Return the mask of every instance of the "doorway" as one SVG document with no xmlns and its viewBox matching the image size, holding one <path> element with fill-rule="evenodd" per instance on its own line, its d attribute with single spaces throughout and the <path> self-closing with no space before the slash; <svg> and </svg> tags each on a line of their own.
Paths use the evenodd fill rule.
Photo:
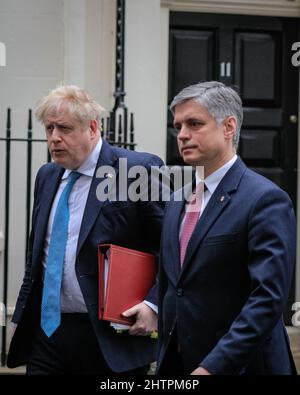
<svg viewBox="0 0 300 395">
<path fill-rule="evenodd" d="M 298 69 L 291 64 L 291 49 L 293 42 L 299 41 L 299 20 L 294 18 L 179 12 L 170 12 L 168 105 L 179 91 L 186 86 L 200 81 L 217 80 L 229 85 L 237 87 L 243 100 L 244 117 L 238 153 L 249 167 L 273 181 L 290 195 L 296 211 L 297 193 L 298 101 Z M 172 114 L 168 110 L 167 139 L 167 165 L 183 164 L 178 151 L 175 131 L 172 124 Z M 293 282 L 285 319 L 288 325 L 292 314 L 291 306 L 295 299 L 295 280 Z"/>
</svg>

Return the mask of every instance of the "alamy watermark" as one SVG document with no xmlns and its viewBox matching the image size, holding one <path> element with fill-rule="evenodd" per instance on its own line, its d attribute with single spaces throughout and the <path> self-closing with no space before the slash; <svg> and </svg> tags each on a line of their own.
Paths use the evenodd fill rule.
<svg viewBox="0 0 300 395">
<path fill-rule="evenodd" d="M 5 326 L 6 324 L 6 309 L 4 303 L 1 303 L 0 301 L 0 326 Z"/>
<path fill-rule="evenodd" d="M 295 52 L 294 53 L 292 56 L 291 61 L 293 66 L 298 67 L 300 64 L 300 42 L 294 42 L 292 45 L 291 50 Z"/>
<path fill-rule="evenodd" d="M 174 201 L 188 201 L 191 197 L 192 188 L 184 187 L 189 185 L 192 186 L 196 174 L 199 180 L 204 180 L 204 166 L 198 166 L 194 169 L 190 166 L 156 166 L 146 167 L 138 165 L 129 167 L 126 157 L 119 160 L 119 165 L 118 170 L 111 166 L 100 166 L 97 170 L 96 177 L 100 180 L 96 190 L 97 199 L 102 202 L 107 201 L 130 201 L 134 202 L 141 201 L 150 201 L 154 202 L 159 201 L 170 201 L 172 196 Z M 201 193 L 197 193 L 193 203 L 189 208 L 190 211 L 197 210 L 197 204 L 201 199 Z M 203 192 L 204 186 L 204 182 L 199 182 L 197 188 L 197 192 Z M 177 191 L 173 196 L 173 189 Z M 171 186 L 172 179 L 173 188 Z"/>
<path fill-rule="evenodd" d="M 295 302 L 294 304 L 293 302 L 292 309 L 293 311 L 297 311 L 293 314 L 292 319 L 292 325 L 296 327 L 299 327 L 300 325 L 300 302 Z"/>
</svg>

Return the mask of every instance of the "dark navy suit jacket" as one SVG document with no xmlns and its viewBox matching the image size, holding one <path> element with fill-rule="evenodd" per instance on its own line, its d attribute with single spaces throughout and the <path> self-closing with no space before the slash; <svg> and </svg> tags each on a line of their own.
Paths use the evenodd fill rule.
<svg viewBox="0 0 300 395">
<path fill-rule="evenodd" d="M 184 202 L 172 201 L 167 205 L 162 235 L 160 277 L 159 310 L 159 351 L 158 373 L 162 364 L 169 362 L 165 359 L 173 334 L 176 330 L 186 371 L 191 372 L 200 365 L 214 374 L 287 374 L 296 373 L 289 346 L 288 337 L 281 316 L 286 305 L 295 259 L 295 217 L 291 202 L 286 193 L 268 180 L 248 169 L 239 157 L 235 163 L 222 180 L 213 194 L 199 221 L 191 238 L 182 270 L 179 261 L 179 228 Z"/>
<path fill-rule="evenodd" d="M 79 235 L 75 268 L 77 277 L 98 342 L 107 363 L 113 371 L 119 372 L 133 369 L 155 360 L 156 356 L 156 342 L 148 337 L 132 336 L 125 334 L 116 334 L 114 329 L 110 327 L 109 323 L 98 319 L 98 270 L 97 247 L 98 243 L 110 243 L 134 249 L 152 253 L 158 253 L 159 247 L 164 204 L 160 202 L 152 202 L 110 201 L 100 202 L 96 196 L 96 190 L 98 185 L 103 179 L 96 178 L 94 173 L 86 205 Z M 35 186 L 35 196 L 32 221 L 32 230 L 29 243 L 29 250 L 25 275 L 12 320 L 18 324 L 17 328 L 11 343 L 8 358 L 8 367 L 14 367 L 26 363 L 30 354 L 35 329 L 40 323 L 42 257 L 45 237 L 50 210 L 64 170 L 61 166 L 52 163 L 43 166 L 37 174 Z M 164 163 L 156 156 L 113 147 L 103 141 L 102 147 L 96 169 L 103 165 L 113 167 L 116 172 L 118 181 L 119 158 L 126 158 L 128 162 L 128 168 L 138 165 L 144 166 L 149 170 L 152 165 L 160 166 Z M 146 299 L 157 305 L 157 290 L 154 286 L 150 291 Z M 134 179 L 128 179 L 129 186 Z"/>
</svg>

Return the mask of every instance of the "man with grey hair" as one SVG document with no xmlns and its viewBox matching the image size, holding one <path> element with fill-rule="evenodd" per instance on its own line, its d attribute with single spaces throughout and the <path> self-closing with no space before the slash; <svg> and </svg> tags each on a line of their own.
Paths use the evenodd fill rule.
<svg viewBox="0 0 300 395">
<path fill-rule="evenodd" d="M 282 316 L 287 300 L 295 259 L 295 216 L 289 196 L 270 181 L 250 170 L 236 154 L 242 120 L 242 102 L 236 91 L 219 82 L 212 81 L 197 84 L 183 89 L 174 99 L 170 107 L 174 117 L 174 126 L 178 133 L 177 138 L 180 153 L 186 163 L 197 168 L 195 185 L 186 185 L 191 197 L 186 201 L 178 201 L 175 191 L 174 198 L 166 205 L 161 246 L 159 308 L 159 344 L 158 373 L 184 373 L 200 375 L 249 374 L 292 374 L 296 372 Z M 204 167 L 202 174 L 198 167 Z"/>
<path fill-rule="evenodd" d="M 156 156 L 114 147 L 101 139 L 99 121 L 102 108 L 88 93 L 79 87 L 62 85 L 53 90 L 41 100 L 36 110 L 37 119 L 44 124 L 49 150 L 54 162 L 42 166 L 36 177 L 31 231 L 25 275 L 12 320 L 17 326 L 10 347 L 7 366 L 12 367 L 27 364 L 27 374 L 33 375 L 48 374 L 108 374 L 126 372 L 130 374 L 146 373 L 150 362 L 154 361 L 156 356 L 156 341 L 150 337 L 151 332 L 157 330 L 157 298 L 155 285 L 150 289 L 144 301 L 133 306 L 122 314 L 134 317 L 134 322 L 127 332 L 120 334 L 107 321 L 99 320 L 98 315 L 99 286 L 98 275 L 98 244 L 113 244 L 154 254 L 158 253 L 164 204 L 160 201 L 133 201 L 128 198 L 123 201 L 113 200 L 98 200 L 96 195 L 97 187 L 106 177 L 115 175 L 115 186 L 119 185 L 122 172 L 125 177 L 134 165 L 144 166 L 149 174 L 147 181 L 151 183 L 150 166 L 162 166 L 163 162 Z M 100 178 L 97 171 L 103 167 L 112 169 L 112 174 L 106 173 Z M 118 172 L 121 160 L 125 159 L 128 168 Z M 127 181 L 129 186 L 135 179 L 128 177 Z"/>
</svg>

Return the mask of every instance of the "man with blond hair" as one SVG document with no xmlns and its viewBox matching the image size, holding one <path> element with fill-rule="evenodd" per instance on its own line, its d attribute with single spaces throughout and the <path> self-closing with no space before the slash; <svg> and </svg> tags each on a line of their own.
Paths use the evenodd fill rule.
<svg viewBox="0 0 300 395">
<path fill-rule="evenodd" d="M 97 171 L 102 166 L 111 166 L 115 171 L 118 186 L 118 170 L 120 159 L 126 159 L 128 170 L 137 164 L 149 170 L 152 165 L 161 166 L 163 162 L 154 155 L 136 152 L 114 147 L 102 140 L 99 125 L 99 118 L 103 108 L 83 90 L 75 86 L 62 85 L 53 90 L 39 102 L 36 112 L 37 119 L 44 124 L 49 149 L 53 162 L 42 166 L 36 177 L 31 231 L 25 275 L 12 320 L 18 325 L 12 340 L 8 357 L 8 366 L 13 367 L 23 364 L 27 364 L 27 374 L 75 374 L 146 373 L 150 362 L 155 360 L 156 344 L 149 334 L 156 329 L 157 322 L 156 309 L 156 287 L 151 288 L 144 301 L 132 307 L 126 314 L 135 317 L 135 322 L 126 333 L 119 334 L 108 322 L 98 319 L 98 270 L 97 245 L 110 243 L 137 250 L 153 253 L 158 252 L 163 211 L 163 202 L 133 201 L 128 198 L 124 201 L 99 200 L 96 193 L 97 187 L 106 177 L 97 178 Z M 134 179 L 127 179 L 128 185 Z"/>
</svg>

